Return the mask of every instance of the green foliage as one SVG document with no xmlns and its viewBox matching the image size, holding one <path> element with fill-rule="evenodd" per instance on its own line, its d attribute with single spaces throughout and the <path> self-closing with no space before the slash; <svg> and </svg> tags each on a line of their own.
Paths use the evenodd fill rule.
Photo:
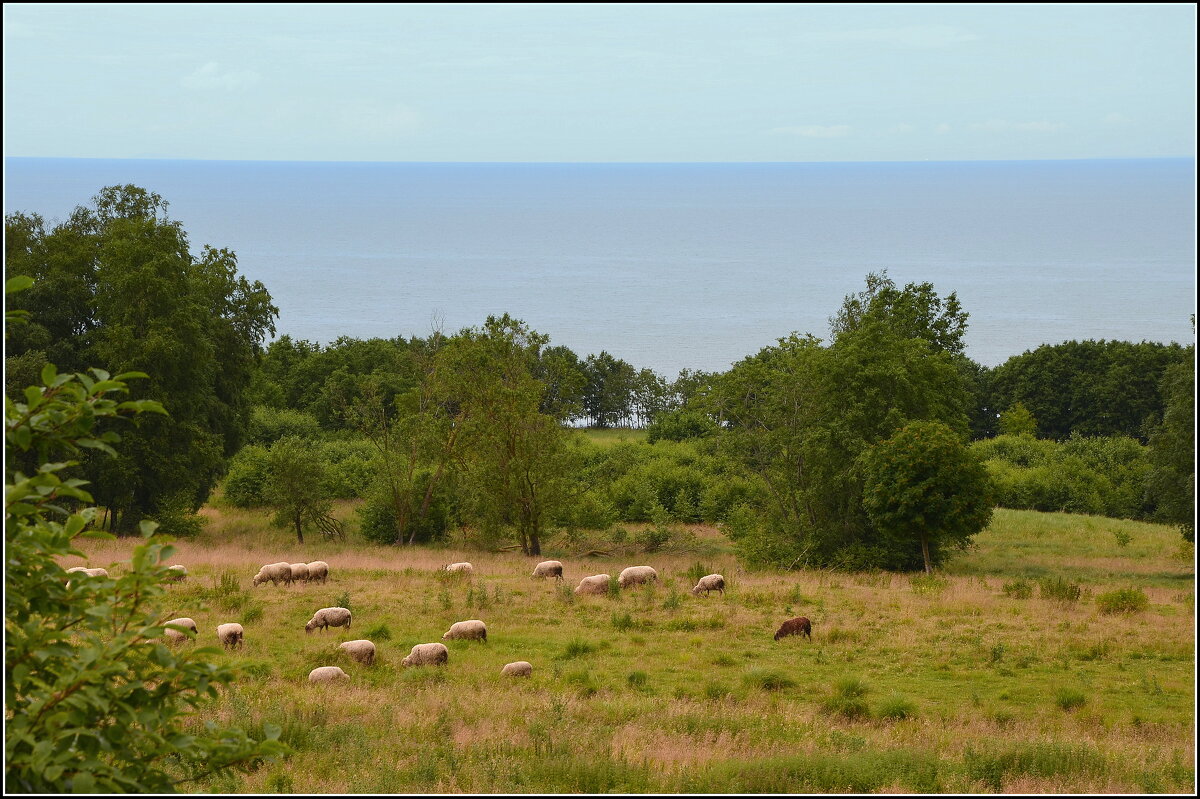
<svg viewBox="0 0 1200 799">
<path fill-rule="evenodd" d="M 1033 593 L 1033 585 L 1027 580 L 1019 578 L 1014 580 L 1005 582 L 1003 586 L 1002 590 L 1005 595 L 1015 599 L 1028 599 L 1032 597 Z"/>
<path fill-rule="evenodd" d="M 341 526 L 330 515 L 331 505 L 326 466 L 320 459 L 313 457 L 312 447 L 306 440 L 293 437 L 286 437 L 276 442 L 268 452 L 267 475 L 262 491 L 265 503 L 276 511 L 273 521 L 278 526 L 294 528 L 299 543 L 304 543 L 303 530 L 306 525 L 314 525 L 326 537 L 337 538 L 342 536 Z"/>
<path fill-rule="evenodd" d="M 869 709 L 864 699 L 865 695 L 870 691 L 869 686 L 859 678 L 849 677 L 841 679 L 834 683 L 830 695 L 822 702 L 822 706 L 825 711 L 833 715 L 838 715 L 851 720 L 861 719 L 869 716 Z"/>
<path fill-rule="evenodd" d="M 87 529 L 97 516 L 82 480 L 62 476 L 75 462 L 47 462 L 47 454 L 76 454 L 83 448 L 110 454 L 118 435 L 97 429 L 99 421 L 162 409 L 157 403 L 141 400 L 118 402 L 109 395 L 127 392 L 124 380 L 140 375 L 126 374 L 110 379 L 106 373 L 60 375 L 47 364 L 41 386 L 27 389 L 22 403 L 6 398 L 6 497 L 5 538 L 6 739 L 5 746 L 6 790 L 18 792 L 167 792 L 184 783 L 232 767 L 249 768 L 261 758 L 282 755 L 278 728 L 264 728 L 262 742 L 252 741 L 242 730 L 221 728 L 209 721 L 200 730 L 187 723 L 188 716 L 217 693 L 217 686 L 233 681 L 234 671 L 204 661 L 216 650 L 190 647 L 177 652 L 162 644 L 165 583 L 170 574 L 164 562 L 174 550 L 153 532 L 152 522 L 141 526 L 146 542 L 134 548 L 128 565 L 114 578 L 70 579 L 58 562 L 63 556 L 84 554 L 72 544 L 79 535 L 107 536 Z M 13 466 L 17 453 L 36 453 L 40 463 L 30 476 Z"/>
<path fill-rule="evenodd" d="M 590 654 L 595 651 L 597 647 L 592 643 L 576 638 L 568 642 L 563 651 L 558 657 L 558 659 L 571 659 Z"/>
<path fill-rule="evenodd" d="M 1055 697 L 1055 704 L 1061 709 L 1065 711 L 1069 711 L 1077 709 L 1085 704 L 1087 700 L 1086 695 L 1077 689 L 1067 687 L 1063 687 L 1057 690 Z"/>
<path fill-rule="evenodd" d="M 1145 611 L 1149 606 L 1149 599 L 1141 588 L 1124 588 L 1096 595 L 1096 602 L 1101 612 L 1106 614 L 1129 613 L 1135 613 Z"/>
<path fill-rule="evenodd" d="M 926 571 L 943 559 L 950 548 L 966 548 L 972 536 L 987 527 L 992 515 L 992 487 L 986 470 L 961 439 L 948 427 L 938 422 L 913 422 L 865 453 L 863 503 L 871 521 L 883 534 L 896 540 L 900 547 L 905 541 L 921 545 Z"/>
<path fill-rule="evenodd" d="M 1186 349 L 1186 359 L 1167 368 L 1159 385 L 1165 404 L 1161 422 L 1148 424 L 1151 470 L 1147 480 L 1148 494 L 1156 506 L 1155 515 L 1158 520 L 1179 524 L 1184 540 L 1194 542 L 1195 535 L 1195 377 L 1194 344 Z"/>
<path fill-rule="evenodd" d="M 1081 586 L 1060 576 L 1050 576 L 1042 579 L 1039 584 L 1041 598 L 1067 603 L 1078 601 L 1082 592 Z"/>
<path fill-rule="evenodd" d="M 235 506 L 243 508 L 256 507 L 265 504 L 263 492 L 268 477 L 269 450 L 265 447 L 257 445 L 246 445 L 231 459 L 228 472 L 223 484 L 223 491 L 225 499 Z"/>
<path fill-rule="evenodd" d="M 970 779 L 982 782 L 994 791 L 1004 791 L 1006 779 L 1025 777 L 1044 779 L 1086 776 L 1097 777 L 1105 774 L 1107 766 L 1105 756 L 1090 743 L 1068 744 L 1053 742 L 1022 742 L 1009 744 L 999 743 L 982 751 L 968 746 L 964 754 L 963 761 L 966 773 Z"/>
<path fill-rule="evenodd" d="M 653 444 L 660 440 L 675 441 L 711 437 L 719 432 L 719 427 L 709 416 L 693 411 L 680 409 L 659 414 L 647 429 L 647 443 Z"/>
<path fill-rule="evenodd" d="M 1037 431 L 1037 421 L 1023 403 L 1017 401 L 1008 410 L 1000 414 L 998 426 L 1001 435 L 1019 436 L 1023 435 L 1030 436 L 1035 436 Z"/>
<path fill-rule="evenodd" d="M 744 675 L 744 682 L 748 687 L 767 692 L 777 692 L 796 687 L 796 680 L 777 670 L 752 669 Z"/>
<path fill-rule="evenodd" d="M 288 436 L 310 439 L 318 438 L 322 431 L 317 419 L 308 413 L 287 408 L 277 408 L 261 405 L 257 405 L 252 408 L 246 439 L 247 443 L 269 446 L 279 439 Z"/>
<path fill-rule="evenodd" d="M 881 702 L 877 710 L 877 716 L 882 719 L 896 721 L 912 718 L 916 715 L 916 705 L 910 700 L 898 694 L 893 694 Z"/>
</svg>

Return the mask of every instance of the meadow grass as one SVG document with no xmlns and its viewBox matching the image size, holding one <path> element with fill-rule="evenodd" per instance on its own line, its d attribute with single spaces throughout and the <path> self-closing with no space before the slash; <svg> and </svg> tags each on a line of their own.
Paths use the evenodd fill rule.
<svg viewBox="0 0 1200 799">
<path fill-rule="evenodd" d="M 459 543 L 417 548 L 376 546 L 355 539 L 350 504 L 337 508 L 352 528 L 348 542 L 308 541 L 302 546 L 258 512 L 210 506 L 201 536 L 179 542 L 171 561 L 188 565 L 189 577 L 170 588 L 171 610 L 197 620 L 200 644 L 216 644 L 215 625 L 236 619 L 246 626 L 244 649 L 216 656 L 241 668 L 241 678 L 200 716 L 261 730 L 264 721 L 278 724 L 295 754 L 248 774 L 217 777 L 192 789 L 215 792 L 1023 792 L 1191 792 L 1194 786 L 1194 571 L 1173 528 L 1072 515 L 1001 511 L 973 549 L 955 557 L 937 576 L 746 571 L 727 550 L 705 555 L 655 553 L 609 559 L 561 557 L 565 586 L 529 577 L 535 560 L 513 553 L 472 551 Z M 472 618 L 488 623 L 488 642 L 450 641 L 448 666 L 406 669 L 399 663 L 414 644 L 438 641 L 453 622 Z M 645 563 L 659 570 L 659 583 L 607 597 L 576 597 L 569 591 L 581 577 Z M 329 583 L 252 588 L 249 581 L 263 562 L 328 560 Z M 303 626 L 315 609 L 349 601 L 353 626 L 305 634 Z M 89 564 L 119 570 L 133 542 L 88 541 Z M 353 663 L 336 651 L 337 643 L 365 636 L 379 650 L 373 667 Z M 771 639 L 779 623 L 795 614 L 813 619 L 813 639 Z M 712 569 L 727 577 L 726 595 L 691 596 L 696 571 Z M 348 685 L 310 685 L 306 674 L 320 665 L 339 665 L 351 675 Z M 1148 602 L 1115 614 L 1095 598 L 1136 589 Z M 1082 587 L 1076 602 L 1041 595 L 1040 583 L 1057 577 Z M 462 559 L 475 564 L 472 578 L 441 580 L 437 568 Z M 530 679 L 502 678 L 500 668 L 515 659 L 533 663 Z M 1133 539 L 1120 547 L 1111 530 L 1125 529 Z"/>
<path fill-rule="evenodd" d="M 647 434 L 646 429 L 633 429 L 613 428 L 607 429 L 587 428 L 581 430 L 591 443 L 601 446 L 610 446 L 614 444 L 625 442 L 635 443 L 645 441 Z"/>
</svg>

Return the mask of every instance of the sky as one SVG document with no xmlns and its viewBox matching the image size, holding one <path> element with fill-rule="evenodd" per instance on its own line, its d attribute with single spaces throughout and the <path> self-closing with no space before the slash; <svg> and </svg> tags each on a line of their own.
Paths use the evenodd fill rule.
<svg viewBox="0 0 1200 799">
<path fill-rule="evenodd" d="M 322 5 L 90 5 L 5 3 L 3 11 L 4 155 L 11 157 L 157 158 L 326 161 L 709 162 L 976 160 L 1091 158 L 1194 157 L 1196 136 L 1196 5 L 965 5 L 604 5 Z"/>
</svg>

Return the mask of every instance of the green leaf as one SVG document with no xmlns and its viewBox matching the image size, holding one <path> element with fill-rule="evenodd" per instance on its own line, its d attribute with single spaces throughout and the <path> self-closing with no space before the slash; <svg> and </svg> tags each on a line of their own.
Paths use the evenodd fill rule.
<svg viewBox="0 0 1200 799">
<path fill-rule="evenodd" d="M 53 386 L 58 374 L 55 365 L 51 363 L 45 363 L 41 372 L 41 378 L 43 385 L 49 387 Z"/>
<path fill-rule="evenodd" d="M 34 281 L 31 277 L 23 275 L 18 275 L 6 280 L 5 287 L 5 295 L 25 290 L 34 285 Z"/>
</svg>

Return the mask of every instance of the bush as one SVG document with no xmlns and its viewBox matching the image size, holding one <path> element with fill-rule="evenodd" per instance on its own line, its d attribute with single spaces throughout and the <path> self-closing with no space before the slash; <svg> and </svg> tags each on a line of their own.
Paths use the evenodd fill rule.
<svg viewBox="0 0 1200 799">
<path fill-rule="evenodd" d="M 1149 600 L 1145 593 L 1139 588 L 1126 588 L 1098 595 L 1095 600 L 1101 612 L 1107 614 L 1142 612 L 1148 608 Z"/>
<path fill-rule="evenodd" d="M 234 506 L 242 508 L 258 507 L 265 504 L 263 492 L 268 476 L 269 451 L 265 446 L 249 445 L 239 450 L 231 460 L 224 484 L 224 496 Z"/>
<path fill-rule="evenodd" d="M 1075 602 L 1081 597 L 1081 586 L 1058 576 L 1044 578 L 1040 583 L 1040 596 L 1044 599 L 1049 599 L 1061 602 Z"/>
<path fill-rule="evenodd" d="M 247 432 L 246 441 L 251 444 L 268 446 L 281 438 L 291 435 L 311 440 L 321 436 L 321 428 L 316 418 L 308 413 L 285 408 L 275 408 L 259 405 L 253 407 Z"/>
<path fill-rule="evenodd" d="M 1002 590 L 1005 595 L 1017 599 L 1028 599 L 1032 597 L 1033 593 L 1033 585 L 1027 580 L 1018 578 L 1018 579 L 1011 581 L 1005 583 Z"/>
<path fill-rule="evenodd" d="M 719 429 L 716 423 L 705 414 L 680 409 L 658 414 L 654 421 L 647 429 L 647 443 L 653 444 L 660 440 L 681 441 L 688 439 L 703 438 L 714 435 Z"/>
</svg>

